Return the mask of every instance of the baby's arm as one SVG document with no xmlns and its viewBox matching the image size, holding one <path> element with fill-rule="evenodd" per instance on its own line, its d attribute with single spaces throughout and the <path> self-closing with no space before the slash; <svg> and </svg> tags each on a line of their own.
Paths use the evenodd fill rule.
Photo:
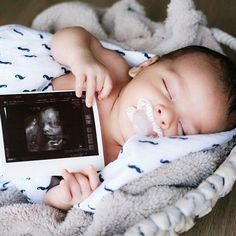
<svg viewBox="0 0 236 236">
<path fill-rule="evenodd" d="M 62 210 L 68 210 L 74 205 L 79 203 L 85 199 L 98 187 L 100 183 L 99 178 L 97 172 L 95 168 L 91 166 L 82 173 L 70 173 L 66 170 L 63 175 L 63 180 L 61 180 L 60 184 L 50 189 L 46 194 L 44 198 L 44 203 L 46 204 Z"/>
<path fill-rule="evenodd" d="M 57 90 L 55 91 L 62 90 L 74 90 L 75 88 L 75 77 L 72 73 L 68 73 L 64 75 L 63 75 L 52 80 L 52 84 L 53 90 Z"/>
<path fill-rule="evenodd" d="M 97 55 L 101 55 L 105 49 L 102 46 L 98 40 L 92 35 L 84 29 L 80 27 L 72 27 L 63 29 L 55 33 L 53 37 L 51 46 L 52 54 L 57 61 L 62 64 L 69 66 L 76 79 L 75 84 L 76 95 L 79 97 L 82 95 L 82 90 L 86 88 L 86 105 L 91 106 L 95 92 L 98 92 L 98 99 L 102 99 L 109 95 L 112 88 L 112 81 L 110 77 L 109 72 L 105 67 L 100 61 L 100 57 Z"/>
</svg>

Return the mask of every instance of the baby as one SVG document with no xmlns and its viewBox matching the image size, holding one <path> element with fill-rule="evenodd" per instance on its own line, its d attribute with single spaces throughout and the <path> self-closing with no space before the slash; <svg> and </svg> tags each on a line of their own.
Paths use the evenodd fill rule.
<svg viewBox="0 0 236 236">
<path fill-rule="evenodd" d="M 58 150 L 62 149 L 66 143 L 66 138 L 63 132 L 63 128 L 59 112 L 56 108 L 52 107 L 47 107 L 32 116 L 26 118 L 26 131 L 27 147 L 29 152 L 43 151 Z"/>
<path fill-rule="evenodd" d="M 63 148 L 65 140 L 64 139 L 63 128 L 61 124 L 60 115 L 58 110 L 53 107 L 48 107 L 40 112 L 40 114 L 42 129 L 46 141 L 42 149 L 43 150 L 59 150 Z"/>
<path fill-rule="evenodd" d="M 69 89 L 75 89 L 77 97 L 82 96 L 82 91 L 86 89 L 86 105 L 90 108 L 96 96 L 99 113 L 104 150 L 105 162 L 107 164 L 116 159 L 121 147 L 134 133 L 132 124 L 127 115 L 127 108 L 132 107 L 136 110 L 139 99 L 143 98 L 149 101 L 152 107 L 155 124 L 161 132 L 151 131 L 146 135 L 155 136 L 159 135 L 168 136 L 202 134 L 224 131 L 234 128 L 236 121 L 236 68 L 233 62 L 225 56 L 206 48 L 198 46 L 190 46 L 167 54 L 161 57 L 155 56 L 136 67 L 130 68 L 126 61 L 116 52 L 102 47 L 98 40 L 84 29 L 79 27 L 61 29 L 53 36 L 51 50 L 55 60 L 71 69 L 71 73 L 58 77 L 52 81 L 54 90 Z M 44 199 L 45 203 L 63 210 L 66 210 L 85 199 L 97 188 L 100 183 L 97 171 L 92 166 L 80 173 L 70 173 L 65 170 L 61 183 L 48 191 Z"/>
</svg>

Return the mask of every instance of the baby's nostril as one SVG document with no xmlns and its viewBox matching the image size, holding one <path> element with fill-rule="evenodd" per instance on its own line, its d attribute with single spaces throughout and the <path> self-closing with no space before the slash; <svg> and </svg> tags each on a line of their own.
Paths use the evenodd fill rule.
<svg viewBox="0 0 236 236">
<path fill-rule="evenodd" d="M 161 114 L 161 110 L 159 109 L 158 108 L 158 113 Z"/>
</svg>

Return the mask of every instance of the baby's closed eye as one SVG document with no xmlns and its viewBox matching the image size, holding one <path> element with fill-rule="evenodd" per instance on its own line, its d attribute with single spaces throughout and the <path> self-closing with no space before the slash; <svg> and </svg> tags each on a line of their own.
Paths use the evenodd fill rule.
<svg viewBox="0 0 236 236">
<path fill-rule="evenodd" d="M 162 79 L 163 84 L 167 93 L 169 99 L 172 100 L 173 98 L 171 93 L 169 89 L 165 80 L 166 79 Z"/>
</svg>

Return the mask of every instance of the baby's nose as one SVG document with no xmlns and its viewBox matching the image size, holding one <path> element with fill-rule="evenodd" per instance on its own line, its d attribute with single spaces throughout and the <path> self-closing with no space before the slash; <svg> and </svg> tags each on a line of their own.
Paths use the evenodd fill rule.
<svg viewBox="0 0 236 236">
<path fill-rule="evenodd" d="M 44 123 L 43 129 L 44 131 L 48 131 L 50 129 L 49 125 L 45 124 Z"/>
<path fill-rule="evenodd" d="M 155 108 L 157 120 L 157 124 L 160 128 L 165 129 L 171 128 L 170 127 L 173 121 L 174 117 L 174 113 L 171 109 L 171 108 L 165 106 L 160 104 L 158 104 Z"/>
</svg>

